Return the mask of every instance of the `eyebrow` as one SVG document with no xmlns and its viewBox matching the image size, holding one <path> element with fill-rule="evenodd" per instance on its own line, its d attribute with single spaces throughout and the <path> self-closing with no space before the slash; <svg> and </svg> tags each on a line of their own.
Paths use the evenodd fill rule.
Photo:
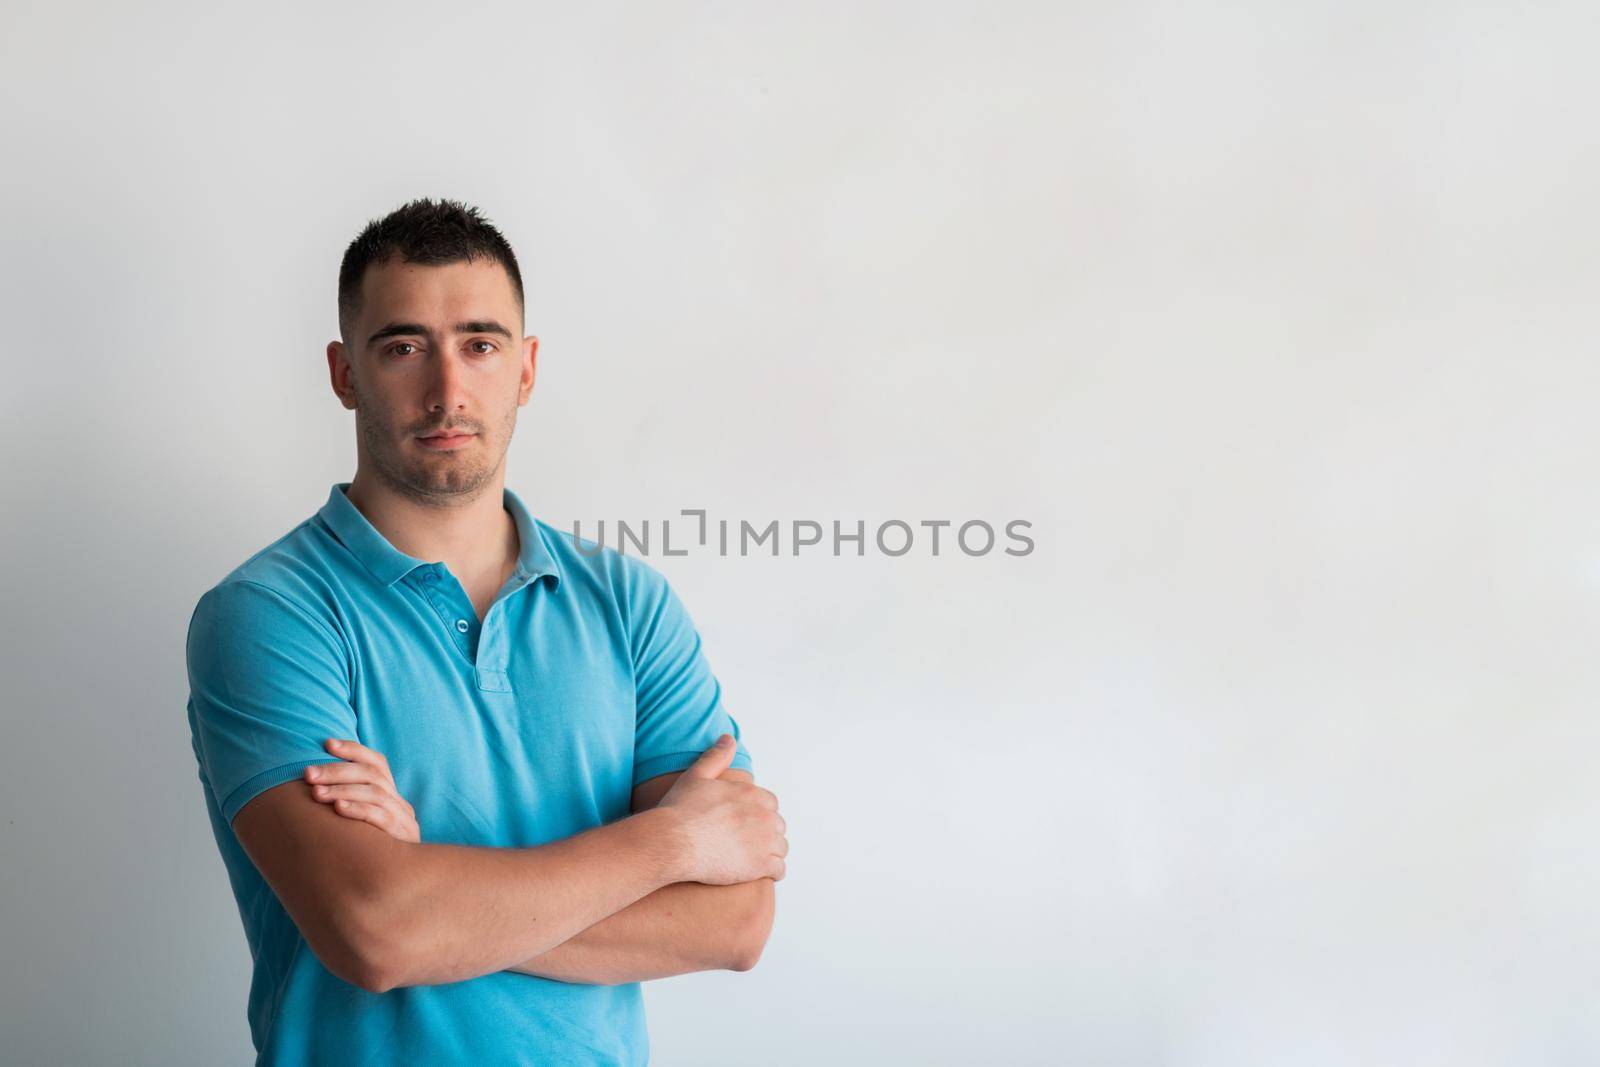
<svg viewBox="0 0 1600 1067">
<path fill-rule="evenodd" d="M 369 345 L 387 337 L 403 335 L 415 335 L 432 338 L 432 331 L 423 325 L 415 323 L 391 322 L 370 336 L 367 343 Z M 489 333 L 498 334 L 510 340 L 513 336 L 508 329 L 495 320 L 472 320 L 455 324 L 453 331 L 458 334 L 471 333 Z"/>
</svg>

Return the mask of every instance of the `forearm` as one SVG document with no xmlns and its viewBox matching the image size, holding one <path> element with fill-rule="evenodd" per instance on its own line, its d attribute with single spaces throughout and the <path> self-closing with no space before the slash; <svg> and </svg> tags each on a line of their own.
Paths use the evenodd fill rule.
<svg viewBox="0 0 1600 1067">
<path fill-rule="evenodd" d="M 511 970 L 565 982 L 611 985 L 650 980 L 712 969 L 745 970 L 754 963 L 770 929 L 774 880 L 764 878 L 734 885 L 710 885 L 694 882 L 668 884 L 586 929 L 555 948 L 515 965 Z"/>
<path fill-rule="evenodd" d="M 488 974 L 541 955 L 677 879 L 677 845 L 672 836 L 672 817 L 656 808 L 561 840 L 525 850 L 398 842 L 371 872 L 371 881 L 349 916 L 380 988 L 453 982 Z"/>
</svg>

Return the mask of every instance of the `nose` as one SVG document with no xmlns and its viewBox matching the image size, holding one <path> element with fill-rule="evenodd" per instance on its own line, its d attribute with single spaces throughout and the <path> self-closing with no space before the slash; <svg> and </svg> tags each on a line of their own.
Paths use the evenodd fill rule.
<svg viewBox="0 0 1600 1067">
<path fill-rule="evenodd" d="M 466 369 L 459 357 L 452 353 L 445 353 L 435 360 L 426 402 L 429 412 L 440 411 L 448 413 L 466 410 Z"/>
</svg>

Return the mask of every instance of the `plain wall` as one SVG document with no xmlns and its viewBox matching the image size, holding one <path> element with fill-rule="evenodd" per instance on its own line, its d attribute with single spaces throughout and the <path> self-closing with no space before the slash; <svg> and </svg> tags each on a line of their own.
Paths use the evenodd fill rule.
<svg viewBox="0 0 1600 1067">
<path fill-rule="evenodd" d="M 1029 520 L 1033 553 L 652 557 L 689 606 L 764 784 L 780 796 L 793 852 L 760 966 L 646 984 L 656 1064 L 1578 1064 L 1600 1060 L 1596 959 L 1600 578 L 1594 301 L 1600 275 L 1594 6 L 1263 2 L 1247 4 L 9 5 L 0 16 L 4 366 L 4 697 L 0 701 L 0 1048 L 17 1063 L 248 1063 L 248 948 L 205 814 L 185 717 L 184 631 L 198 595 L 235 565 L 313 513 L 354 467 L 354 425 L 326 381 L 339 255 L 363 223 L 418 195 L 459 197 L 484 208 L 522 257 L 540 372 L 510 451 L 507 482 L 548 522 L 661 519 L 693 507 L 736 521 Z"/>
</svg>

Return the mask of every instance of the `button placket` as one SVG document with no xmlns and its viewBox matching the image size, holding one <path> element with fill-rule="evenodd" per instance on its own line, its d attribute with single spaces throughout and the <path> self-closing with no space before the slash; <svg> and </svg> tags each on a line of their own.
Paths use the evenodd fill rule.
<svg viewBox="0 0 1600 1067">
<path fill-rule="evenodd" d="M 471 610 L 463 592 L 458 596 L 452 595 L 447 603 L 440 606 L 446 615 L 453 636 L 470 662 L 476 662 L 476 643 L 473 622 L 463 613 Z"/>
<path fill-rule="evenodd" d="M 504 615 L 503 603 L 533 584 L 539 576 L 517 568 L 480 623 L 476 618 L 476 612 L 459 583 L 429 566 L 415 576 L 415 586 L 433 608 L 463 656 L 475 669 L 480 690 L 511 692 L 507 663 L 509 648 L 503 625 L 497 625 L 495 614 L 498 608 Z"/>
<path fill-rule="evenodd" d="M 519 564 L 503 592 L 489 608 L 479 630 L 475 667 L 479 689 L 489 692 L 513 693 L 509 671 L 510 637 L 506 621 L 507 615 L 512 609 L 508 601 L 518 595 L 526 597 L 534 595 L 533 587 L 540 576 L 523 570 Z"/>
<path fill-rule="evenodd" d="M 475 665 L 475 645 L 471 615 L 475 618 L 475 613 L 458 582 L 445 580 L 436 570 L 429 568 L 420 576 L 421 591 L 446 627 L 451 639 L 467 661 Z"/>
<path fill-rule="evenodd" d="M 504 610 L 497 611 L 501 606 L 498 602 L 487 612 L 479 634 L 476 664 L 477 683 L 480 689 L 495 692 L 511 692 L 511 687 L 507 666 L 508 640 Z"/>
</svg>

